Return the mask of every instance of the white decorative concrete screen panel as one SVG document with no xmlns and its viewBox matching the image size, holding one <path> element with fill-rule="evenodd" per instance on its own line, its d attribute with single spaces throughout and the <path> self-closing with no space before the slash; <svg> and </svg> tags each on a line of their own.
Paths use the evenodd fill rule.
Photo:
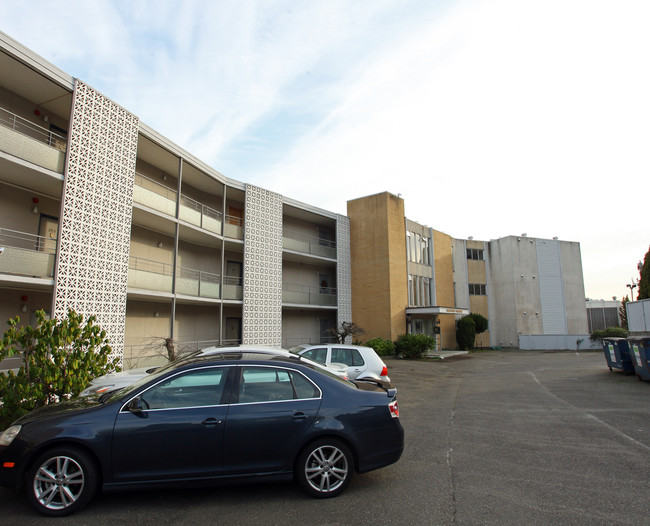
<svg viewBox="0 0 650 526">
<path fill-rule="evenodd" d="M 350 238 L 350 222 L 347 216 L 337 215 L 337 276 L 338 298 L 338 324 L 352 321 L 351 296 L 351 261 Z"/>
<path fill-rule="evenodd" d="M 244 239 L 244 263 L 243 276 L 244 280 L 243 303 L 242 339 L 243 344 L 259 344 L 280 347 L 282 342 L 282 199 L 280 195 L 254 186 L 246 185 Z"/>
<path fill-rule="evenodd" d="M 124 346 L 125 318 L 133 191 L 139 119 L 80 81 L 76 81 L 67 161 L 65 174 L 60 225 L 59 258 L 55 279 L 54 302 L 54 316 L 63 317 L 70 308 L 87 317 L 95 314 L 98 323 L 107 333 L 114 356 L 122 357 Z"/>
</svg>

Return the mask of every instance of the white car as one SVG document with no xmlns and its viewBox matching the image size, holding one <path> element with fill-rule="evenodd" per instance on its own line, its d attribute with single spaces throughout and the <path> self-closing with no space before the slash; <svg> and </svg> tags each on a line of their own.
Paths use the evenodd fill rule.
<svg viewBox="0 0 650 526">
<path fill-rule="evenodd" d="M 330 343 L 328 344 L 305 344 L 292 348 L 291 351 L 329 367 L 333 363 L 344 363 L 347 367 L 348 375 L 350 380 L 354 380 L 360 377 L 370 377 L 375 376 L 384 381 L 390 382 L 386 365 L 372 348 L 363 346 Z"/>
<path fill-rule="evenodd" d="M 110 373 L 93 379 L 89 385 L 81 392 L 79 396 L 97 395 L 111 391 L 117 390 L 132 384 L 144 377 L 156 371 L 160 366 L 151 366 L 149 367 L 136 368 L 114 373 Z M 203 355 L 210 355 L 220 353 L 235 353 L 242 350 L 255 351 L 265 354 L 276 354 L 286 356 L 297 354 L 284 350 L 279 350 L 266 347 L 251 345 L 252 346 L 232 347 L 208 347 L 192 354 L 196 356 Z M 348 368 L 345 364 L 339 363 L 325 364 L 317 362 L 315 364 L 344 379 L 348 380 Z M 312 363 L 312 360 L 306 355 L 303 359 Z"/>
</svg>

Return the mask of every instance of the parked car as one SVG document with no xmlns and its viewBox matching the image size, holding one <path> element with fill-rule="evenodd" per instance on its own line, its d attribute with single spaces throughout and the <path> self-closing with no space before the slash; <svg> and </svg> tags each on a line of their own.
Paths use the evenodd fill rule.
<svg viewBox="0 0 650 526">
<path fill-rule="evenodd" d="M 115 373 L 111 373 L 95 378 L 91 382 L 80 394 L 80 396 L 86 396 L 105 393 L 106 392 L 117 390 L 130 385 L 144 377 L 156 371 L 158 366 L 149 367 L 135 368 Z M 193 356 L 232 352 L 234 350 L 240 350 L 240 347 L 209 347 L 189 354 L 186 356 Z M 348 368 L 345 364 L 335 363 L 328 364 L 330 365 L 318 364 L 327 368 L 337 375 L 344 379 L 348 379 Z M 259 352 L 272 353 L 280 355 L 288 355 L 289 351 L 272 349 L 267 347 L 246 346 L 246 350 L 255 350 Z"/>
<path fill-rule="evenodd" d="M 110 391 L 117 390 L 127 386 L 156 371 L 159 367 L 156 366 L 152 367 L 144 367 L 131 369 L 119 372 L 111 373 L 95 378 L 91 382 L 80 394 L 80 396 L 86 396 L 100 394 Z"/>
<path fill-rule="evenodd" d="M 394 387 L 363 381 L 349 382 L 296 356 L 250 351 L 235 351 L 193 356 L 170 364 L 120 390 L 45 406 L 19 419 L 0 435 L 0 486 L 25 489 L 28 500 L 39 512 L 51 516 L 64 516 L 85 507 L 98 489 L 123 490 L 191 483 L 295 480 L 311 496 L 322 498 L 338 496 L 347 486 L 354 472 L 363 473 L 392 464 L 401 457 L 404 439 Z"/>
<path fill-rule="evenodd" d="M 352 380 L 364 375 L 375 375 L 384 381 L 390 382 L 386 365 L 372 348 L 363 346 L 330 343 L 328 344 L 305 344 L 294 347 L 289 350 L 312 360 L 329 366 L 333 362 L 344 363 L 348 368 L 348 376 Z"/>
</svg>

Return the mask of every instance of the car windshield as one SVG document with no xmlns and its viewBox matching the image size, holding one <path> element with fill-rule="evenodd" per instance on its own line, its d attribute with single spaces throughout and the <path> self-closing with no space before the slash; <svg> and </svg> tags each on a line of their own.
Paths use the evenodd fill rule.
<svg viewBox="0 0 650 526">
<path fill-rule="evenodd" d="M 109 403 L 120 399 L 138 388 L 142 385 L 160 376 L 172 368 L 176 367 L 179 362 L 175 361 L 167 364 L 157 369 L 152 373 L 147 375 L 131 384 L 122 388 L 107 393 L 99 398 L 100 402 Z M 192 358 L 200 354 L 201 351 L 197 351 L 183 356 L 182 360 L 184 361 Z"/>
</svg>

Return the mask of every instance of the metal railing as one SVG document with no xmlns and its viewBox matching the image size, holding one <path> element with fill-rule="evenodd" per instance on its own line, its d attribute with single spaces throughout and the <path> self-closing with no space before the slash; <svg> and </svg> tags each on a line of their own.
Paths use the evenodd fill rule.
<svg viewBox="0 0 650 526">
<path fill-rule="evenodd" d="M 336 242 L 318 237 L 284 229 L 283 234 L 283 248 L 289 250 L 319 256 L 331 258 L 336 258 Z"/>
<path fill-rule="evenodd" d="M 337 289 L 330 287 L 321 287 L 289 283 L 283 283 L 282 288 L 282 303 L 326 306 L 337 306 Z"/>
<path fill-rule="evenodd" d="M 3 228 L 0 231 L 0 272 L 11 274 L 48 278 L 53 277 L 56 248 L 56 239 Z"/>
<path fill-rule="evenodd" d="M 220 285 L 221 275 L 204 271 L 183 267 L 177 267 L 176 293 L 217 299 L 221 297 L 220 290 Z"/>
<path fill-rule="evenodd" d="M 168 356 L 163 342 L 164 338 L 156 338 L 154 342 L 143 344 L 125 346 L 123 355 L 124 369 L 129 369 L 138 367 L 157 366 L 165 365 L 168 361 Z M 177 356 L 181 357 L 193 352 L 210 347 L 223 347 L 236 346 L 241 344 L 241 340 L 233 339 L 222 339 L 221 343 L 216 339 L 214 340 L 179 342 L 174 343 L 175 349 Z"/>
<path fill-rule="evenodd" d="M 136 185 L 146 189 L 153 192 L 174 202 L 175 204 L 176 200 L 177 192 L 174 190 L 148 177 L 136 172 L 134 181 Z"/>
<path fill-rule="evenodd" d="M 66 151 L 67 147 L 67 137 L 51 131 L 5 109 L 0 107 L 0 124 L 21 134 L 29 137 L 61 151 Z"/>
<path fill-rule="evenodd" d="M 216 220 L 221 221 L 223 217 L 223 214 L 217 210 L 201 203 L 185 195 L 181 194 L 181 204 L 199 213 L 203 216 L 209 217 Z"/>
</svg>

